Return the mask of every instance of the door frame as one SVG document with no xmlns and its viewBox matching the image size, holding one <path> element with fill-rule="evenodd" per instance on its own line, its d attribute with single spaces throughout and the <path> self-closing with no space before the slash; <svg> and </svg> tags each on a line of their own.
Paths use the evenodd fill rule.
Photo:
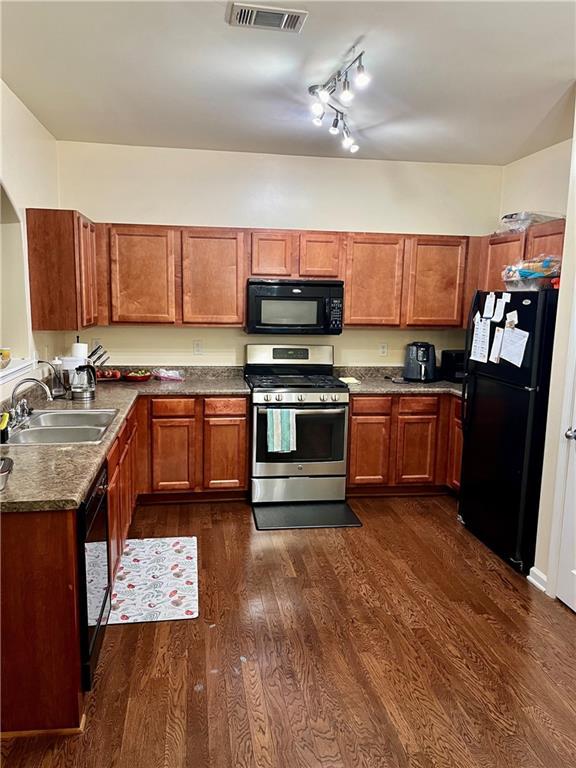
<svg viewBox="0 0 576 768">
<path fill-rule="evenodd" d="M 564 434 L 567 428 L 574 425 L 576 418 L 575 408 L 576 382 L 576 237 L 574 230 L 576 219 L 574 213 L 576 202 L 576 143 L 572 147 L 570 179 L 563 258 L 564 264 L 570 264 L 570 268 L 566 271 L 560 297 L 560 310 L 564 300 L 568 305 L 568 337 L 566 349 L 558 350 L 555 354 L 562 355 L 565 362 L 561 413 L 557 435 L 547 435 L 547 443 L 552 440 L 558 441 L 558 452 L 555 471 L 554 490 L 552 500 L 552 514 L 548 558 L 547 575 L 531 572 L 531 580 L 553 598 L 557 596 L 561 541 L 565 515 L 568 511 L 566 500 L 566 494 L 568 483 L 569 453 L 572 447 Z M 576 505 L 571 513 L 576 515 Z M 539 503 L 542 507 L 542 496 Z"/>
</svg>

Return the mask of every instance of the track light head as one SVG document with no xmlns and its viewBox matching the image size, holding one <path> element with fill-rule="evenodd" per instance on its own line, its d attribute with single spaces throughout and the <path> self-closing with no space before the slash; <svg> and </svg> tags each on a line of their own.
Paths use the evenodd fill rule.
<svg viewBox="0 0 576 768">
<path fill-rule="evenodd" d="M 341 101 L 345 103 L 349 103 L 354 99 L 354 94 L 350 87 L 349 79 L 347 73 L 343 82 L 342 91 L 340 97 Z"/>
<path fill-rule="evenodd" d="M 321 115 L 314 116 L 313 120 L 312 121 L 315 126 L 322 126 L 324 114 L 325 114 L 323 111 Z"/>
<path fill-rule="evenodd" d="M 325 104 L 329 101 L 330 97 L 330 93 L 328 89 L 326 87 L 322 86 L 317 90 L 316 94 L 320 101 Z"/>
<path fill-rule="evenodd" d="M 356 86 L 360 88 L 364 88 L 370 83 L 371 79 L 370 75 L 367 73 L 365 68 L 363 64 L 363 59 L 361 55 L 356 70 L 355 82 Z"/>
<path fill-rule="evenodd" d="M 359 145 L 355 143 L 352 143 L 351 147 L 350 145 L 350 152 L 353 154 L 357 153 L 359 150 Z"/>
<path fill-rule="evenodd" d="M 312 113 L 315 117 L 319 117 L 324 114 L 324 107 L 322 103 L 318 100 L 312 103 L 310 108 Z"/>
<path fill-rule="evenodd" d="M 344 149 L 349 149 L 354 143 L 354 139 L 353 139 L 347 126 L 345 125 L 343 129 L 343 133 L 344 137 L 342 141 L 342 145 Z"/>
<path fill-rule="evenodd" d="M 331 126 L 330 125 L 329 132 L 333 135 L 337 135 L 339 132 L 339 122 L 340 122 L 338 113 L 336 115 Z"/>
</svg>

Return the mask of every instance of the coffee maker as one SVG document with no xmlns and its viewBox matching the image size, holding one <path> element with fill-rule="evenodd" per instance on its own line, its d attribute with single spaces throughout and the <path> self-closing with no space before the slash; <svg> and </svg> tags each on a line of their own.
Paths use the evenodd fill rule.
<svg viewBox="0 0 576 768">
<path fill-rule="evenodd" d="M 434 345 L 427 342 L 415 341 L 407 345 L 403 376 L 404 380 L 416 382 L 431 382 L 436 380 L 436 357 Z"/>
</svg>

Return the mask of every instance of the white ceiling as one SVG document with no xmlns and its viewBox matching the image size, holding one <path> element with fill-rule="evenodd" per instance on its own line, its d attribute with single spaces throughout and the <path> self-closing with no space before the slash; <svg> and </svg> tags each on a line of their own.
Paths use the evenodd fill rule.
<svg viewBox="0 0 576 768">
<path fill-rule="evenodd" d="M 336 138 L 311 124 L 306 86 L 327 78 L 351 44 L 362 35 L 373 82 L 353 101 L 349 120 L 362 148 L 355 158 L 502 164 L 572 136 L 574 110 L 575 46 L 575 4 L 571 2 L 285 2 L 284 7 L 306 8 L 311 13 L 300 35 L 272 31 L 234 28 L 225 24 L 226 2 L 2 2 L 3 79 L 58 140 L 65 140 L 322 156 L 348 156 Z"/>
</svg>

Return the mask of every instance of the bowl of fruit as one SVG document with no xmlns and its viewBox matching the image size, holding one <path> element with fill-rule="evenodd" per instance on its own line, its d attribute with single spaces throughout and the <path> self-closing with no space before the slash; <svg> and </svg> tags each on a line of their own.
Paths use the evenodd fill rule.
<svg viewBox="0 0 576 768">
<path fill-rule="evenodd" d="M 124 380 L 134 382 L 144 382 L 149 380 L 152 374 L 149 370 L 143 369 L 134 370 L 128 371 L 124 373 Z"/>
<path fill-rule="evenodd" d="M 104 369 L 100 368 L 97 368 L 96 373 L 96 379 L 99 381 L 112 382 L 116 381 L 120 381 L 122 375 L 120 370 L 109 368 Z"/>
</svg>

